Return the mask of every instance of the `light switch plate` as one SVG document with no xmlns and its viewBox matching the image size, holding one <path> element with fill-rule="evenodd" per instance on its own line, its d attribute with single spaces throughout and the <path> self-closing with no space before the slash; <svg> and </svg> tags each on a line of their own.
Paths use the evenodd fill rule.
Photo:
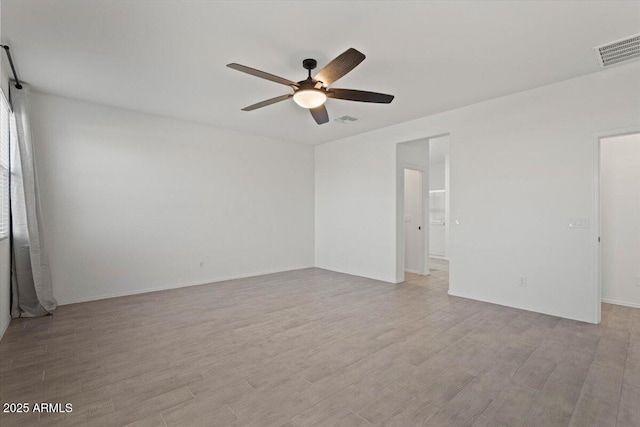
<svg viewBox="0 0 640 427">
<path fill-rule="evenodd" d="M 581 217 L 575 217 L 569 219 L 569 228 L 581 228 L 585 229 L 589 228 L 589 218 Z"/>
</svg>

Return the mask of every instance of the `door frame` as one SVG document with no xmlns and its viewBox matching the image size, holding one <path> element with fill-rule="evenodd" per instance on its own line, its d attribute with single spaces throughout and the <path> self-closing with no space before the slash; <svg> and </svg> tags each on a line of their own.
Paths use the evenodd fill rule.
<svg viewBox="0 0 640 427">
<path fill-rule="evenodd" d="M 595 244 L 595 251 L 594 256 L 596 261 L 594 270 L 595 284 L 595 299 L 596 303 L 594 308 L 595 318 L 595 324 L 601 323 L 602 287 L 602 279 L 601 275 L 602 269 L 601 265 L 602 261 L 601 247 L 599 239 L 601 234 L 601 216 L 600 193 L 601 150 L 602 140 L 614 137 L 636 134 L 640 134 L 640 125 L 609 130 L 595 133 L 594 138 L 593 192 L 594 207 L 593 205 L 594 217 L 593 237 Z"/>
<path fill-rule="evenodd" d="M 434 254 L 431 253 L 431 247 L 429 247 L 428 257 L 433 258 L 447 260 L 448 262 L 447 250 L 448 240 L 447 231 L 447 227 L 449 223 L 449 219 L 447 217 L 449 210 L 447 205 L 448 203 L 448 193 L 447 189 L 448 185 L 446 182 L 448 179 L 446 176 L 446 170 L 445 168 L 445 190 L 428 190 L 429 196 L 433 193 L 445 193 L 445 219 L 443 227 L 444 227 L 444 254 L 440 255 Z M 429 217 L 429 230 L 431 233 L 431 220 Z"/>
<path fill-rule="evenodd" d="M 405 224 L 404 219 L 405 214 L 404 207 L 405 201 L 407 196 L 404 190 L 405 181 L 404 180 L 405 170 L 412 170 L 420 173 L 422 178 L 421 181 L 421 212 L 422 210 L 421 226 L 420 253 L 421 253 L 418 271 L 406 270 L 406 239 L 404 239 L 403 252 L 404 252 L 403 261 L 403 270 L 406 271 L 421 275 L 429 275 L 429 271 L 427 259 L 429 255 L 428 231 L 425 225 L 425 219 L 428 225 L 428 188 L 425 199 L 425 173 L 428 173 L 425 168 L 407 163 L 403 163 L 402 166 L 403 188 L 403 219 L 402 217 L 403 224 Z"/>
</svg>

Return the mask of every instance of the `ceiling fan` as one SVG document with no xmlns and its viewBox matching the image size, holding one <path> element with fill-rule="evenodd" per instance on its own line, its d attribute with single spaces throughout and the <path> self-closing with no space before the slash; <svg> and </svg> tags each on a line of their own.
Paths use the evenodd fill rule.
<svg viewBox="0 0 640 427">
<path fill-rule="evenodd" d="M 303 66 L 308 72 L 308 79 L 296 82 L 268 73 L 236 63 L 227 64 L 227 67 L 261 78 L 288 86 L 293 89 L 293 93 L 275 97 L 249 106 L 242 109 L 244 111 L 250 111 L 292 98 L 300 106 L 309 110 L 318 125 L 329 122 L 328 112 L 324 104 L 327 98 L 331 98 L 352 101 L 389 104 L 394 99 L 393 95 L 357 90 L 333 88 L 327 87 L 351 71 L 365 59 L 365 55 L 354 48 L 350 48 L 327 64 L 315 77 L 311 77 L 311 71 L 317 67 L 317 61 L 313 59 L 303 59 Z"/>
</svg>

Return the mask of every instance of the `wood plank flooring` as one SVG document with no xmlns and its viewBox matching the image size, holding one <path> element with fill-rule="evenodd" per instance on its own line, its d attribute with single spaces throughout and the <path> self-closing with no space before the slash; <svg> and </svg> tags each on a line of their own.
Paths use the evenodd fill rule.
<svg viewBox="0 0 640 427">
<path fill-rule="evenodd" d="M 59 307 L 52 317 L 13 320 L 0 345 L 0 402 L 72 402 L 73 413 L 0 414 L 1 426 L 45 425 L 84 426 L 311 426 L 640 426 L 640 310 L 604 304 L 602 324 L 597 326 L 451 296 L 447 295 L 447 262 L 435 261 L 432 277 L 408 275 L 406 283 L 394 285 L 319 269 L 310 269 Z"/>
</svg>

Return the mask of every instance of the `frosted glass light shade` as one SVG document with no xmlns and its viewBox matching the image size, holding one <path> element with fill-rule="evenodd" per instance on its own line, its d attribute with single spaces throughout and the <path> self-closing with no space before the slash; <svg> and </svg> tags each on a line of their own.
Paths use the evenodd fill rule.
<svg viewBox="0 0 640 427">
<path fill-rule="evenodd" d="M 315 89 L 303 89 L 295 92 L 293 96 L 294 101 L 300 106 L 304 108 L 310 109 L 318 107 L 322 105 L 326 101 L 327 97 L 323 91 Z"/>
</svg>

